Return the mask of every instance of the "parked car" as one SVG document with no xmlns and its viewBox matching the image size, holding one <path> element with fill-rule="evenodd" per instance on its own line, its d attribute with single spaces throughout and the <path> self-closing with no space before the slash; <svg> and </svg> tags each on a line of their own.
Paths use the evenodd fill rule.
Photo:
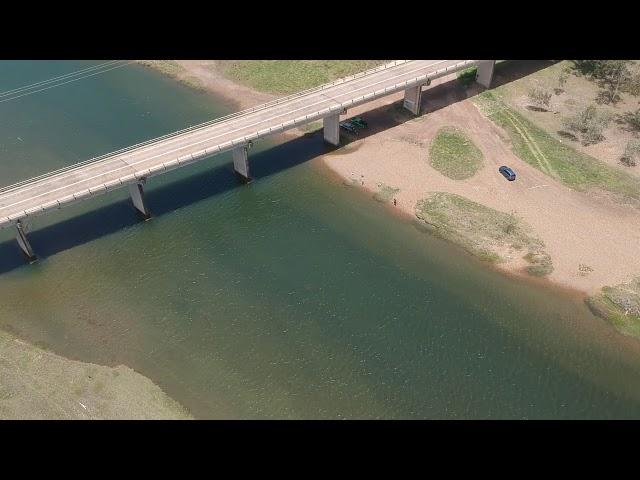
<svg viewBox="0 0 640 480">
<path fill-rule="evenodd" d="M 365 121 L 360 117 L 355 117 L 351 119 L 350 118 L 350 122 L 357 127 L 362 128 L 367 128 L 368 126 L 367 122 Z"/>
<path fill-rule="evenodd" d="M 500 166 L 499 171 L 506 179 L 510 181 L 514 181 L 516 179 L 516 175 L 514 171 L 510 168 L 506 166 Z"/>
<path fill-rule="evenodd" d="M 357 132 L 355 126 L 350 122 L 341 122 L 339 125 L 340 127 L 351 133 L 352 133 L 356 134 Z"/>
</svg>

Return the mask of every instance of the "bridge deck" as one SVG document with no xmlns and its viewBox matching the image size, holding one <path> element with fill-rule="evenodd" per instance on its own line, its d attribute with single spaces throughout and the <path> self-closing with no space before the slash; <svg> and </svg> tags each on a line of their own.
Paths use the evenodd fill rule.
<svg viewBox="0 0 640 480">
<path fill-rule="evenodd" d="M 403 90 L 408 87 L 426 83 L 427 78 L 432 79 L 469 67 L 477 62 L 473 60 L 420 60 L 393 62 L 369 71 L 222 118 L 112 153 L 0 189 L 0 228 L 6 227 L 25 217 L 42 213 L 76 201 L 136 182 L 140 178 L 146 178 L 245 144 L 250 140 L 286 130 L 339 112 L 343 109 Z"/>
</svg>

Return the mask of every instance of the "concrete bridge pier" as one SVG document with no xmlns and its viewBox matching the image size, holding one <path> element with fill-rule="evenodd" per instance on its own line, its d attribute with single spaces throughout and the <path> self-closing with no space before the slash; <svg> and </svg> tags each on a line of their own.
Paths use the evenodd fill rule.
<svg viewBox="0 0 640 480">
<path fill-rule="evenodd" d="M 323 126 L 324 140 L 329 143 L 335 146 L 338 146 L 340 141 L 339 134 L 339 113 L 331 116 L 325 117 L 323 119 Z"/>
<path fill-rule="evenodd" d="M 251 181 L 248 157 L 248 147 L 245 145 L 238 147 L 233 150 L 233 156 L 234 170 L 239 177 L 244 183 L 248 183 Z"/>
<path fill-rule="evenodd" d="M 32 262 L 36 260 L 37 258 L 27 238 L 22 224 L 20 220 L 16 221 L 17 238 L 17 242 L 23 252 L 29 261 Z"/>
<path fill-rule="evenodd" d="M 483 60 L 478 63 L 476 81 L 488 89 L 491 88 L 491 84 L 496 60 Z"/>
<path fill-rule="evenodd" d="M 422 89 L 422 85 L 418 85 L 413 87 L 412 87 L 405 90 L 405 94 L 403 106 L 412 113 L 416 116 L 420 114 L 421 101 Z"/>
<path fill-rule="evenodd" d="M 145 220 L 148 220 L 151 216 L 144 199 L 144 191 L 143 187 L 144 183 L 144 179 L 137 182 L 137 183 L 129 185 L 129 190 L 133 205 Z"/>
</svg>

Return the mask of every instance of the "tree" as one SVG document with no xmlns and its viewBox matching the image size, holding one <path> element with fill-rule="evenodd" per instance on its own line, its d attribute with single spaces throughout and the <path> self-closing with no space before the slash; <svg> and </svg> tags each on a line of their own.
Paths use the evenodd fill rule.
<svg viewBox="0 0 640 480">
<path fill-rule="evenodd" d="M 628 93 L 634 96 L 640 95 L 640 73 L 636 72 L 636 73 L 632 75 L 630 79 L 623 85 L 623 90 Z"/>
<path fill-rule="evenodd" d="M 574 67 L 579 73 L 589 76 L 597 80 L 600 86 L 606 90 L 599 97 L 603 103 L 616 103 L 619 99 L 619 92 L 624 85 L 632 81 L 632 74 L 630 70 L 631 61 L 627 60 L 574 60 Z"/>
<path fill-rule="evenodd" d="M 549 108 L 552 95 L 546 88 L 540 87 L 534 87 L 529 90 L 528 96 L 532 103 L 545 110 Z"/>
<path fill-rule="evenodd" d="M 557 79 L 558 83 L 558 87 L 554 89 L 555 95 L 559 95 L 565 91 L 564 89 L 569 73 L 568 69 L 565 66 L 560 72 Z"/>
<path fill-rule="evenodd" d="M 563 69 L 560 73 L 558 77 L 558 83 L 560 87 L 564 87 L 568 78 L 568 71 L 565 69 Z"/>
<path fill-rule="evenodd" d="M 609 91 L 609 103 L 615 103 L 619 98 L 618 92 L 623 84 L 631 79 L 631 73 L 629 70 L 628 66 L 630 62 L 627 60 L 608 60 L 603 67 L 601 75 L 603 80 Z"/>
<path fill-rule="evenodd" d="M 583 75 L 587 76 L 591 76 L 596 68 L 596 63 L 600 61 L 590 60 L 573 60 L 573 68 L 577 76 Z"/>
<path fill-rule="evenodd" d="M 596 143 L 603 139 L 603 133 L 609 124 L 611 118 L 608 113 L 597 109 L 594 105 L 588 105 L 585 109 L 580 111 L 575 115 L 564 120 L 566 127 L 570 130 L 579 134 L 582 138 L 582 143 L 585 145 Z"/>
<path fill-rule="evenodd" d="M 630 126 L 636 130 L 640 130 L 640 109 L 638 109 L 635 113 L 631 112 L 627 113 L 624 118 Z"/>
<path fill-rule="evenodd" d="M 637 166 L 637 162 L 640 157 L 640 140 L 632 139 L 627 144 L 624 152 L 620 160 L 621 163 L 629 167 Z"/>
</svg>

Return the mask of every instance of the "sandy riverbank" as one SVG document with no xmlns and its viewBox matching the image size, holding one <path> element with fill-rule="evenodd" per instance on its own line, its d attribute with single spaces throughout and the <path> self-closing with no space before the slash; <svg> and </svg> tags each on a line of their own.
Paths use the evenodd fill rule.
<svg viewBox="0 0 640 480">
<path fill-rule="evenodd" d="M 140 60 L 139 63 L 147 67 L 155 69 L 168 76 L 190 87 L 212 93 L 220 97 L 227 102 L 229 106 L 237 110 L 242 110 L 274 100 L 277 96 L 261 92 L 236 83 L 224 77 L 220 71 L 220 65 L 218 61 L 212 60 L 154 60 L 150 61 Z"/>
<path fill-rule="evenodd" d="M 400 188 L 396 195 L 397 208 L 409 215 L 414 215 L 416 203 L 431 192 L 447 192 L 456 194 L 505 213 L 513 212 L 533 228 L 536 235 L 543 240 L 554 264 L 554 270 L 548 277 L 548 281 L 592 295 L 603 286 L 627 282 L 640 272 L 640 258 L 631 246 L 640 242 L 640 212 L 632 207 L 622 205 L 606 197 L 597 198 L 589 194 L 573 191 L 516 157 L 504 139 L 505 135 L 467 99 L 449 98 L 450 104 L 419 118 L 394 126 L 387 125 L 372 135 L 356 140 L 347 147 L 344 154 L 326 155 L 323 159 L 330 168 L 346 179 L 353 179 L 372 194 L 378 191 L 380 184 Z M 454 180 L 447 178 L 431 167 L 428 154 L 429 146 L 439 129 L 446 126 L 460 127 L 484 153 L 484 167 L 468 180 Z M 515 256 L 497 267 L 510 272 L 525 275 L 526 262 Z M 393 105 L 365 115 L 375 130 L 378 122 L 385 123 Z M 508 183 L 497 171 L 500 165 L 509 165 L 518 172 L 518 181 Z M 448 95 L 455 96 L 453 87 Z"/>
<path fill-rule="evenodd" d="M 546 175 L 515 156 L 508 143 L 506 134 L 483 115 L 468 97 L 478 93 L 480 88 L 461 89 L 453 77 L 438 79 L 423 96 L 423 114 L 415 119 L 399 107 L 403 95 L 397 94 L 350 110 L 345 118 L 361 114 L 369 123 L 370 127 L 356 138 L 344 139 L 346 145 L 320 158 L 324 164 L 355 188 L 362 188 L 370 195 L 374 195 L 385 185 L 399 189 L 395 196 L 398 211 L 414 218 L 416 203 L 431 192 L 446 192 L 456 194 L 505 213 L 513 213 L 529 225 L 544 244 L 553 261 L 554 271 L 546 278 L 550 282 L 591 295 L 603 286 L 627 282 L 640 272 L 640 258 L 634 248 L 640 242 L 640 211 L 606 197 L 574 191 Z M 472 177 L 465 180 L 451 180 L 432 168 L 429 161 L 429 146 L 437 131 L 444 126 L 454 126 L 464 131 L 484 154 L 484 166 Z M 246 108 L 270 100 L 275 97 L 237 85 L 215 73 L 215 61 L 178 61 L 185 77 L 198 78 L 203 88 L 216 94 L 239 102 L 239 108 Z M 507 261 L 497 266 L 505 272 L 529 277 L 525 270 L 527 262 L 517 255 L 506 255 Z M 518 172 L 518 181 L 508 183 L 497 171 L 499 165 L 509 165 Z M 294 131 L 292 135 L 301 135 L 303 131 Z"/>
</svg>

